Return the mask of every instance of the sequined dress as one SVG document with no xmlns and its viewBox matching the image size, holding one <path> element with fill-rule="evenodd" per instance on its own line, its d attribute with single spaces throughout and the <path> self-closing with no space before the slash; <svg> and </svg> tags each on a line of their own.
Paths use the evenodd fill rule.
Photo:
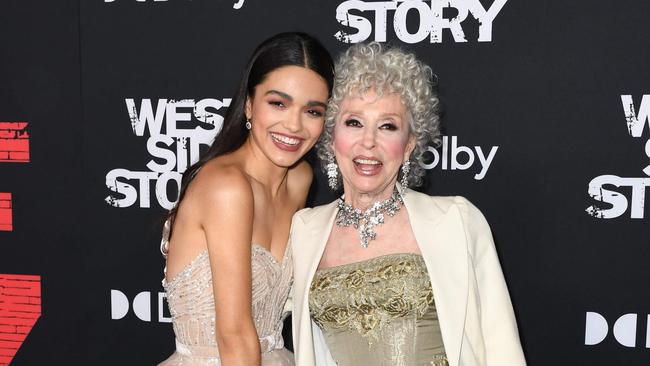
<svg viewBox="0 0 650 366">
<path fill-rule="evenodd" d="M 404 253 L 381 256 L 364 261 L 318 270 L 314 277 L 310 288 L 309 301 L 310 315 L 323 332 L 331 355 L 338 366 L 356 366 L 361 365 L 384 366 L 448 366 L 429 278 L 423 258 L 417 254 Z"/>
<path fill-rule="evenodd" d="M 194 366 L 221 365 L 215 334 L 215 309 L 209 258 L 207 250 L 200 254 L 177 275 L 168 281 L 163 278 L 163 287 L 165 288 L 176 339 L 176 351 L 167 359 L 158 365 L 165 366 Z M 261 348 L 263 366 L 294 366 L 293 354 L 285 348 L 282 336 L 283 321 L 288 314 L 283 309 L 288 296 L 292 280 L 292 263 L 290 257 L 290 248 L 286 249 L 282 262 L 278 262 L 269 251 L 256 244 L 252 244 L 252 312 Z M 168 237 L 167 230 L 163 235 L 163 246 Z"/>
</svg>

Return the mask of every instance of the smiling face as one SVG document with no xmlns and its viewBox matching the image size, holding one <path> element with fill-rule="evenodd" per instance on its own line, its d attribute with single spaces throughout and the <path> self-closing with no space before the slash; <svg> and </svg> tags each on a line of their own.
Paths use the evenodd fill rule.
<svg viewBox="0 0 650 366">
<path fill-rule="evenodd" d="M 335 123 L 332 146 L 342 175 L 344 188 L 346 195 L 364 194 L 386 198 L 390 195 L 396 182 L 400 167 L 409 157 L 415 146 L 415 138 L 410 132 L 408 111 L 398 94 L 385 94 L 378 98 L 375 91 L 371 90 L 360 96 L 348 96 L 341 102 L 338 116 Z"/>
<path fill-rule="evenodd" d="M 277 166 L 284 167 L 289 167 L 293 165 L 315 144 L 323 129 L 328 93 L 327 85 L 324 79 L 315 72 L 304 67 L 294 66 L 284 66 L 269 73 L 263 81 L 255 87 L 255 94 L 246 101 L 246 117 L 250 120 L 252 125 L 250 137 L 253 146 Z"/>
</svg>

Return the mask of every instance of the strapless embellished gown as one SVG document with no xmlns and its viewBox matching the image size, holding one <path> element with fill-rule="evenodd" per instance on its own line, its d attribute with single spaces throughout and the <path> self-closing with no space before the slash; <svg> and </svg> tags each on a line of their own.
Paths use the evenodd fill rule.
<svg viewBox="0 0 650 366">
<path fill-rule="evenodd" d="M 169 281 L 163 280 L 176 339 L 176 351 L 167 359 L 158 365 L 164 366 L 196 366 L 221 365 L 215 334 L 215 309 L 209 258 L 207 251 L 203 251 L 177 275 Z M 284 347 L 282 335 L 283 321 L 288 314 L 283 311 L 289 292 L 292 280 L 292 265 L 289 247 L 285 252 L 282 262 L 278 262 L 269 251 L 258 245 L 252 244 L 252 312 L 261 347 L 263 366 L 294 366 L 294 355 Z M 163 242 L 169 237 L 163 232 Z"/>
</svg>

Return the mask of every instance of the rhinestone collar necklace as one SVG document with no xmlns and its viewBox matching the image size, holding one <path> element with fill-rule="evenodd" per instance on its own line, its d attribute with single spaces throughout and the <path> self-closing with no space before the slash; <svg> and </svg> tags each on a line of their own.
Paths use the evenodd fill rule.
<svg viewBox="0 0 650 366">
<path fill-rule="evenodd" d="M 401 195 L 395 188 L 390 198 L 381 202 L 375 202 L 370 208 L 363 212 L 349 204 L 345 203 L 344 196 L 338 199 L 338 210 L 335 221 L 337 226 L 342 227 L 352 226 L 358 231 L 360 239 L 360 243 L 363 248 L 367 248 L 370 241 L 376 239 L 376 234 L 373 229 L 376 226 L 381 226 L 385 220 L 384 213 L 391 217 L 395 216 L 403 204 L 403 200 Z"/>
</svg>

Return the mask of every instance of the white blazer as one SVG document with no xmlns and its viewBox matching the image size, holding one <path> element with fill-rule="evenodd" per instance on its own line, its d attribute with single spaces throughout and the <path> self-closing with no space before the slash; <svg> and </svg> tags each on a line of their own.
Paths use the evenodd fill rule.
<svg viewBox="0 0 650 366">
<path fill-rule="evenodd" d="M 409 190 L 404 197 L 404 202 L 415 237 L 425 262 L 429 274 L 440 324 L 443 342 L 450 366 L 526 366 L 522 350 L 510 298 L 503 276 L 489 227 L 484 217 L 479 210 L 463 197 L 434 197 Z M 332 229 L 337 211 L 336 201 L 326 205 L 300 211 L 294 215 L 290 236 L 294 267 L 293 302 L 292 308 L 294 352 L 298 366 L 335 366 L 319 327 L 311 320 L 308 303 L 309 289 Z"/>
</svg>

